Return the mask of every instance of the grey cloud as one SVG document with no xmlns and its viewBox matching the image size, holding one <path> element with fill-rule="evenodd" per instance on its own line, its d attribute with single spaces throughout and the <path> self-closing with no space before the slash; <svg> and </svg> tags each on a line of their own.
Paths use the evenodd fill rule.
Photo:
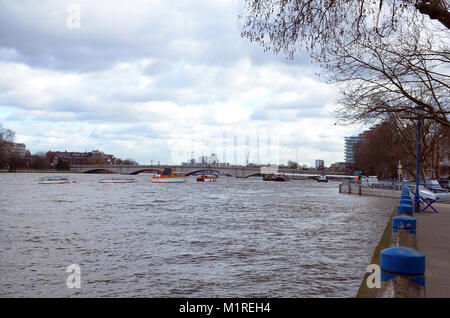
<svg viewBox="0 0 450 318">
<path fill-rule="evenodd" d="M 267 121 L 268 120 L 272 120 L 273 118 L 268 111 L 262 110 L 256 110 L 251 113 L 250 118 L 252 120 L 263 120 Z"/>
<path fill-rule="evenodd" d="M 293 141 L 288 141 L 280 140 L 280 146 L 286 147 L 292 149 L 300 148 L 317 150 L 324 152 L 343 152 L 342 145 L 338 144 L 331 138 L 319 138 L 319 141 L 310 141 L 312 140 L 298 138 L 297 140 Z"/>
<path fill-rule="evenodd" d="M 269 121 L 273 121 L 288 122 L 296 121 L 297 119 L 295 115 L 293 117 L 291 109 L 272 109 L 268 110 L 264 109 L 256 109 L 258 110 L 254 110 L 250 116 L 251 120 Z"/>
<path fill-rule="evenodd" d="M 299 118 L 320 118 L 333 117 L 333 115 L 322 108 L 317 108 L 319 107 L 315 108 L 307 108 L 299 110 L 296 114 L 296 117 Z"/>
<path fill-rule="evenodd" d="M 190 64 L 203 64 L 229 67 L 244 56 L 248 57 L 254 65 L 264 65 L 268 63 L 292 65 L 306 65 L 306 59 L 302 56 L 291 61 L 286 60 L 283 56 L 265 52 L 259 47 L 240 37 L 240 30 L 236 22 L 238 12 L 223 9 L 220 5 L 207 1 L 185 2 L 180 5 L 176 3 L 168 3 L 161 9 L 147 2 L 131 3 L 127 6 L 118 3 L 79 1 L 81 9 L 81 29 L 70 29 L 66 27 L 66 3 L 54 1 L 27 1 L 23 2 L 7 1 L 0 3 L 0 56 L 5 60 L 25 63 L 33 67 L 39 67 L 65 71 L 88 72 L 106 69 L 119 62 L 150 58 L 163 59 L 171 61 L 186 61 Z M 164 68 L 155 70 L 150 68 L 147 72 L 164 72 Z M 120 5 L 118 9 L 113 8 Z"/>
<path fill-rule="evenodd" d="M 105 139 L 130 140 L 130 136 L 133 136 L 133 138 L 141 137 L 153 139 L 167 139 L 168 137 L 166 134 L 152 127 L 148 124 L 139 124 L 137 125 L 122 125 L 119 127 L 115 126 L 111 127 L 107 127 L 97 128 L 93 129 L 89 135 L 89 137 L 102 140 Z"/>
<path fill-rule="evenodd" d="M 299 110 L 303 110 L 307 109 L 308 110 L 323 109 L 329 101 L 326 96 L 315 96 L 314 94 L 310 94 L 310 95 L 303 97 L 293 101 L 283 102 L 274 101 L 272 100 L 265 103 L 263 107 L 266 109 L 279 110 L 286 110 L 290 109 Z M 302 91 L 299 87 L 298 91 Z"/>
</svg>

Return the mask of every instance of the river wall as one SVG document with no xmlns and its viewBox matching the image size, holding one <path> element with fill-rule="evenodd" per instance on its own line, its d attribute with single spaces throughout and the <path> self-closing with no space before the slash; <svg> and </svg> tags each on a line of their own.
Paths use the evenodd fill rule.
<svg viewBox="0 0 450 318">
<path fill-rule="evenodd" d="M 366 195 L 384 197 L 396 198 L 400 198 L 402 193 L 402 191 L 393 190 L 389 189 L 384 189 L 365 187 L 361 186 L 361 184 L 353 184 L 349 183 L 347 184 L 340 184 L 339 187 L 339 193 L 355 194 L 360 195 Z"/>
</svg>

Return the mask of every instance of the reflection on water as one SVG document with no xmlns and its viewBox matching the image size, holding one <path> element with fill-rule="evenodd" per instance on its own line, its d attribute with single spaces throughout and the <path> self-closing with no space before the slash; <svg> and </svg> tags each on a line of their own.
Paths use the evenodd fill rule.
<svg viewBox="0 0 450 318">
<path fill-rule="evenodd" d="M 353 297 L 356 293 L 368 263 L 395 203 L 393 199 L 338 194 L 338 182 L 320 183 L 312 181 L 266 182 L 259 178 L 239 179 L 222 177 L 218 183 L 197 183 L 193 177 L 185 184 L 151 184 L 150 175 L 138 175 L 136 184 L 103 184 L 98 182 L 102 175 L 70 175 L 77 183 L 57 185 L 37 185 L 40 174 L 0 174 L 0 296 L 57 297 L 116 297 Z M 66 288 L 66 266 L 77 263 L 81 268 L 81 289 Z"/>
</svg>

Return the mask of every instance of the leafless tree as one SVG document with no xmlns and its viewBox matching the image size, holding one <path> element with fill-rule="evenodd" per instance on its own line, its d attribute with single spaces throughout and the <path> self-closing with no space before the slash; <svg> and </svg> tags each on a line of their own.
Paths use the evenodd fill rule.
<svg viewBox="0 0 450 318">
<path fill-rule="evenodd" d="M 355 168 L 362 170 L 367 174 L 376 174 L 380 176 L 385 175 L 392 177 L 397 176 L 397 166 L 399 162 L 403 165 L 403 169 L 406 175 L 415 178 L 416 173 L 415 166 L 417 155 L 416 149 L 417 139 L 417 125 L 408 120 L 395 116 L 398 114 L 392 114 L 389 121 L 372 130 L 363 137 L 355 146 Z M 439 147 L 447 134 L 448 129 L 432 120 L 423 120 L 420 137 L 421 141 L 421 147 L 419 158 L 421 165 L 420 176 L 423 178 L 431 173 L 435 178 L 438 172 L 436 161 L 439 157 Z"/>
<path fill-rule="evenodd" d="M 384 123 L 378 127 L 366 133 L 359 142 L 354 145 L 354 165 L 356 170 L 360 170 L 367 175 L 376 175 L 383 178 L 396 176 L 398 159 L 399 161 L 401 154 L 400 149 L 395 147 L 396 139 L 394 132 L 388 123 Z"/>
<path fill-rule="evenodd" d="M 446 126 L 450 126 L 447 116 L 449 112 L 450 81 L 449 68 L 450 57 L 449 48 L 450 25 L 449 0 L 434 1 L 330 0 L 245 0 L 246 6 L 242 35 L 262 45 L 264 49 L 276 52 L 284 52 L 289 58 L 293 58 L 295 52 L 303 47 L 309 51 L 313 59 L 321 65 L 326 80 L 337 85 L 340 91 L 339 100 L 340 108 L 337 113 L 342 122 L 350 123 L 364 121 L 372 122 L 385 120 L 385 113 L 401 113 L 404 118 L 410 117 L 416 104 L 425 106 L 425 117 Z"/>
<path fill-rule="evenodd" d="M 14 131 L 4 128 L 0 123 L 0 168 L 4 167 L 8 162 L 10 155 L 9 144 L 14 141 L 15 135 Z"/>
</svg>

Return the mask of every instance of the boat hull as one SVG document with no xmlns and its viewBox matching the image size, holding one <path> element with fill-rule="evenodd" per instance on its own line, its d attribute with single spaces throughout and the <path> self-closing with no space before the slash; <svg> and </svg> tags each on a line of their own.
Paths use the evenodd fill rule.
<svg viewBox="0 0 450 318">
<path fill-rule="evenodd" d="M 39 181 L 38 184 L 67 184 L 71 182 L 68 180 L 60 180 L 56 181 L 56 180 L 54 181 Z"/>
<path fill-rule="evenodd" d="M 185 177 L 155 177 L 153 178 L 152 179 L 152 183 L 185 183 L 187 182 L 187 178 Z"/>
<path fill-rule="evenodd" d="M 103 180 L 99 180 L 100 183 L 136 183 L 137 181 L 133 179 L 119 180 L 110 179 L 107 179 Z"/>
<path fill-rule="evenodd" d="M 197 182 L 216 182 L 218 181 L 218 177 L 214 176 L 202 176 L 198 178 L 197 177 Z"/>
</svg>

